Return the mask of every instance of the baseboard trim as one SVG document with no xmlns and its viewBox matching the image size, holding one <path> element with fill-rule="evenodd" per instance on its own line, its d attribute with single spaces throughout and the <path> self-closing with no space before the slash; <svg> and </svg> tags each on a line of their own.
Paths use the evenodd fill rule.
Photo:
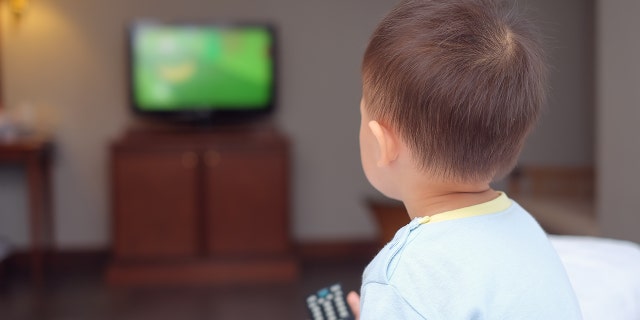
<svg viewBox="0 0 640 320">
<path fill-rule="evenodd" d="M 43 253 L 45 264 L 45 268 L 47 272 L 74 272 L 86 270 L 92 270 L 103 269 L 108 261 L 110 253 L 107 249 L 98 248 L 94 249 L 74 249 L 52 250 Z M 17 250 L 9 256 L 6 260 L 2 262 L 2 268 L 7 272 L 31 272 L 31 255 L 29 251 L 25 250 Z"/>
<path fill-rule="evenodd" d="M 344 241 L 316 241 L 300 242 L 294 245 L 294 257 L 302 264 L 340 263 L 357 262 L 365 262 L 372 259 L 382 246 L 379 242 L 371 240 L 346 240 Z M 47 272 L 61 273 L 74 272 L 86 270 L 103 270 L 108 266 L 110 255 L 110 250 L 106 248 L 98 248 L 94 249 L 62 249 L 50 251 L 44 254 Z M 31 272 L 31 256 L 27 250 L 18 250 L 12 254 L 4 261 L 0 263 L 0 270 L 4 269 L 7 272 Z"/>
<path fill-rule="evenodd" d="M 344 262 L 356 261 L 358 262 L 371 260 L 381 248 L 380 242 L 375 241 L 318 241 L 314 242 L 297 243 L 296 247 L 296 252 L 298 257 L 302 263 Z"/>
</svg>

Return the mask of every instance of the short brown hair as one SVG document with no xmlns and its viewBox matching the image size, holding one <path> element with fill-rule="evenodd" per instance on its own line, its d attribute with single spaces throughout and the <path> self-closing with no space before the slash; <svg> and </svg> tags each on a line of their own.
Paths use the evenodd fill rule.
<svg viewBox="0 0 640 320">
<path fill-rule="evenodd" d="M 515 164 L 526 137 L 536 122 L 545 99 L 546 83 L 546 69 L 538 36 L 532 24 L 517 15 L 507 3 L 488 0 L 410 0 L 399 3 L 383 20 L 374 32 L 365 53 L 362 67 L 365 108 L 372 118 L 386 123 L 395 129 L 412 151 L 419 166 L 444 178 L 467 182 L 485 181 L 507 173 Z"/>
</svg>

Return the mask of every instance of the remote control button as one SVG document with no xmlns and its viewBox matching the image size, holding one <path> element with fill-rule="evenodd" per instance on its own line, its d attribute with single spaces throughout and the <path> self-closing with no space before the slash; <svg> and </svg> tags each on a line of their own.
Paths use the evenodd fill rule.
<svg viewBox="0 0 640 320">
<path fill-rule="evenodd" d="M 323 290 L 318 291 L 318 296 L 321 297 L 325 297 L 328 293 L 329 295 L 329 290 L 327 289 L 321 289 Z"/>
<path fill-rule="evenodd" d="M 326 299 L 331 300 L 333 300 L 334 296 L 333 294 L 328 294 L 326 297 Z"/>
<path fill-rule="evenodd" d="M 310 303 L 315 302 L 317 300 L 316 296 L 312 295 L 313 296 L 309 296 L 307 299 L 307 302 Z"/>
<path fill-rule="evenodd" d="M 348 316 L 348 310 L 345 308 L 338 307 L 338 312 L 340 315 L 340 316 L 344 317 Z"/>
</svg>

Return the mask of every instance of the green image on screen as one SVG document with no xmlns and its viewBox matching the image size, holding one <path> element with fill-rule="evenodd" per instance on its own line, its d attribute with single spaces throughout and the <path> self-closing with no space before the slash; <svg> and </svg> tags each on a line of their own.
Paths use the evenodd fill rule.
<svg viewBox="0 0 640 320">
<path fill-rule="evenodd" d="M 175 26 L 147 26 L 136 29 L 132 50 L 133 94 L 136 105 L 144 111 L 164 111 L 208 109 L 218 109 L 233 110 L 266 108 L 271 103 L 273 80 L 273 59 L 271 55 L 272 35 L 267 29 L 259 27 L 240 27 L 234 28 Z"/>
</svg>

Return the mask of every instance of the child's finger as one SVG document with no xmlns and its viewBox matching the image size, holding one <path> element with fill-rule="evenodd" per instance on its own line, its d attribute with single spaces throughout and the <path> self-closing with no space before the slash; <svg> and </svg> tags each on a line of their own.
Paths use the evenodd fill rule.
<svg viewBox="0 0 640 320">
<path fill-rule="evenodd" d="M 347 295 L 347 301 L 354 315 L 356 320 L 358 320 L 360 315 L 360 297 L 356 292 L 352 291 Z"/>
</svg>

